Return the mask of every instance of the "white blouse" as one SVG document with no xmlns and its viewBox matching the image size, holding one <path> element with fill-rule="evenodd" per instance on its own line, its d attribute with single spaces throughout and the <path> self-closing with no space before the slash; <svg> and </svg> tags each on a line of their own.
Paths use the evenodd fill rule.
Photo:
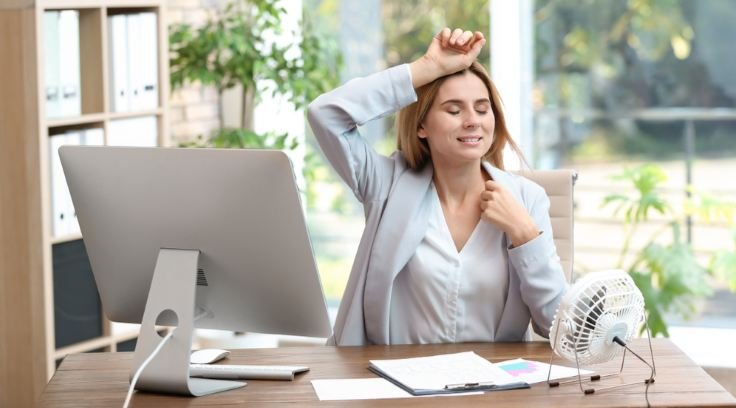
<svg viewBox="0 0 736 408">
<path fill-rule="evenodd" d="M 432 207 L 427 232 L 413 256 L 400 272 L 393 283 L 390 311 L 390 344 L 452 343 L 453 342 L 493 341 L 503 310 L 508 290 L 508 254 L 504 247 L 503 231 L 482 219 L 471 234 L 464 247 L 458 252 L 446 222 L 436 190 L 432 184 Z"/>
</svg>

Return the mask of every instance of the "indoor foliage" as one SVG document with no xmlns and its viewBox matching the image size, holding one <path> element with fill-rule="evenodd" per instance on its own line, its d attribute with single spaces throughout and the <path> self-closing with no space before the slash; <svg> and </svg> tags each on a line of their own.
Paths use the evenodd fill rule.
<svg viewBox="0 0 736 408">
<path fill-rule="evenodd" d="M 234 0 L 201 27 L 195 28 L 188 24 L 172 25 L 170 32 L 170 60 L 172 89 L 177 89 L 188 83 L 200 83 L 206 86 L 213 86 L 218 92 L 220 104 L 225 90 L 242 85 L 242 128 L 223 128 L 222 104 L 220 108 L 220 128 L 204 144 L 219 147 L 237 147 L 293 149 L 297 142 L 291 135 L 273 133 L 261 134 L 255 133 L 248 124 L 246 119 L 260 93 L 269 92 L 275 96 L 284 97 L 298 109 L 304 108 L 313 98 L 337 85 L 341 57 L 335 45 L 315 33 L 311 28 L 308 19 L 302 21 L 301 32 L 293 34 L 294 41 L 281 41 L 279 36 L 282 32 L 286 11 L 279 0 Z"/>
<path fill-rule="evenodd" d="M 615 206 L 615 214 L 623 213 L 624 238 L 617 267 L 627 270 L 643 294 L 646 305 L 649 326 L 653 336 L 660 334 L 669 336 L 665 316 L 669 313 L 676 313 L 686 318 L 691 316 L 697 311 L 696 300 L 712 293 L 710 279 L 726 280 L 732 290 L 736 290 L 736 233 L 733 241 L 725 244 L 722 249 L 709 255 L 707 261 L 696 255 L 692 244 L 683 236 L 682 229 L 688 216 L 704 222 L 723 222 L 735 228 L 736 203 L 726 202 L 706 193 L 696 191 L 691 188 L 682 211 L 677 212 L 662 194 L 662 185 L 666 180 L 666 173 L 653 163 L 626 170 L 615 176 L 615 180 L 626 182 L 634 188 L 635 195 L 611 194 L 605 197 L 602 206 Z M 639 226 L 650 219 L 652 212 L 658 213 L 669 221 L 648 239 L 647 244 L 635 254 L 630 245 L 632 238 L 640 233 Z"/>
</svg>

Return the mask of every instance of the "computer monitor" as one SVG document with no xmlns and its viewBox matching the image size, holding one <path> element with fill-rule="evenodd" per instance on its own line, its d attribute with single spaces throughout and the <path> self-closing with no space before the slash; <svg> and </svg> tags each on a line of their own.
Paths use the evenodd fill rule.
<svg viewBox="0 0 736 408">
<path fill-rule="evenodd" d="M 320 337 L 328 337 L 331 331 L 327 310 L 290 161 L 284 152 L 261 150 L 150 148 L 83 146 L 63 146 L 59 153 L 105 313 L 111 321 L 143 323 L 136 351 L 136 368 L 153 350 L 161 339 L 155 334 L 153 322 L 179 326 L 172 342 L 160 351 L 161 367 L 147 366 L 137 388 L 195 395 L 219 391 L 206 384 L 194 384 L 187 378 L 192 327 Z M 186 372 L 187 384 L 167 385 L 171 380 L 173 365 Z M 146 373 L 153 377 L 167 377 L 146 380 Z M 194 314 L 201 317 L 193 323 Z"/>
</svg>

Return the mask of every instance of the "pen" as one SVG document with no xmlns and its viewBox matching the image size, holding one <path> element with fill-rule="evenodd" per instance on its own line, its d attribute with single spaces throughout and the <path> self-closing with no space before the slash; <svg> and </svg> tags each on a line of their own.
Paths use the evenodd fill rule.
<svg viewBox="0 0 736 408">
<path fill-rule="evenodd" d="M 495 385 L 494 382 L 476 382 L 470 383 L 448 384 L 444 386 L 445 390 L 470 390 L 482 387 L 491 386 Z"/>
</svg>

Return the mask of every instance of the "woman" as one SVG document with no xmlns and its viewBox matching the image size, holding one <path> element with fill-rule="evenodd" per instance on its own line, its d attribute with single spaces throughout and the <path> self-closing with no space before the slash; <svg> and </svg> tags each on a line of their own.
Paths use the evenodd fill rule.
<svg viewBox="0 0 736 408">
<path fill-rule="evenodd" d="M 567 286 L 553 241 L 548 211 L 549 201 L 543 189 L 529 180 L 503 172 L 502 153 L 506 143 L 519 152 L 506 130 L 499 97 L 483 67 L 475 61 L 486 40 L 481 33 L 445 28 L 434 37 L 425 55 L 411 64 L 397 66 L 364 78 L 355 79 L 313 101 L 308 108 L 308 120 L 328 160 L 364 206 L 366 225 L 337 317 L 331 344 L 344 345 L 465 342 L 474 341 L 519 341 L 527 339 L 529 320 L 536 332 L 546 337 L 555 311 Z M 356 126 L 399 110 L 398 149 L 390 158 L 377 154 L 358 132 Z"/>
</svg>

